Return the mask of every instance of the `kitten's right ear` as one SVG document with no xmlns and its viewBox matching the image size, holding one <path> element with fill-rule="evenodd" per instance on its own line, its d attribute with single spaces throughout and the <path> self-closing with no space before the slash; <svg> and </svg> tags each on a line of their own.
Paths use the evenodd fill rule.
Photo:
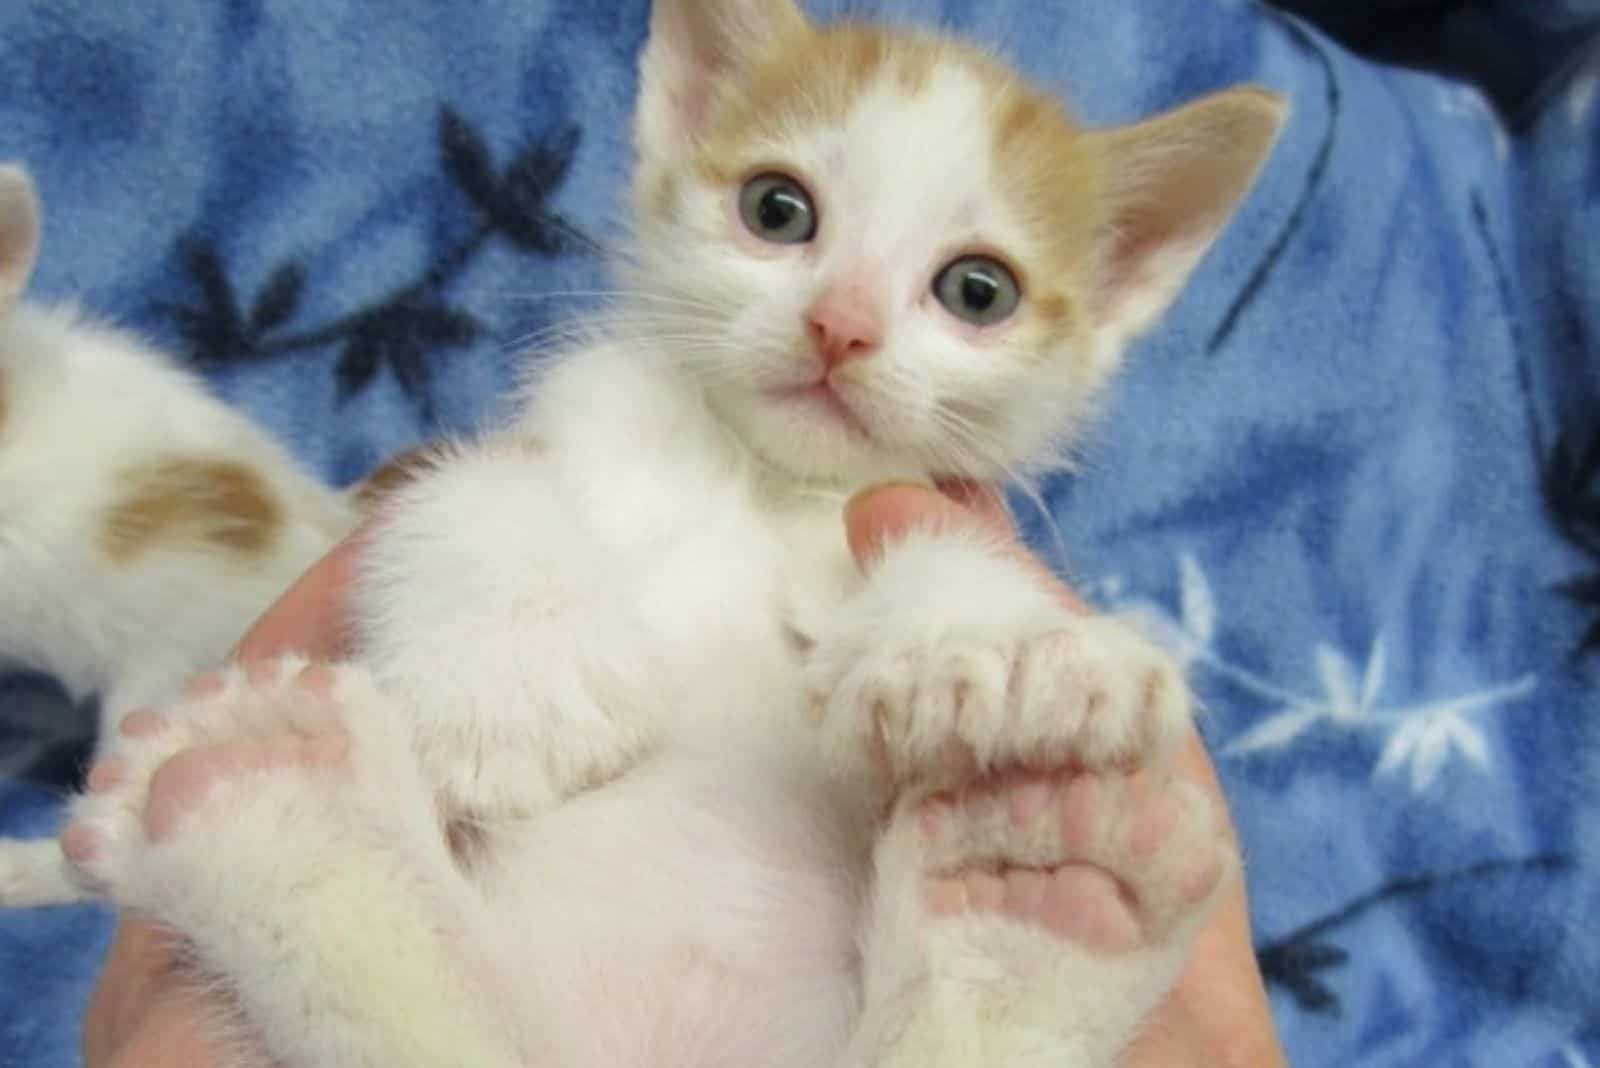
<svg viewBox="0 0 1600 1068">
<path fill-rule="evenodd" d="M 13 164 L 0 165 L 0 307 L 8 305 L 21 293 L 31 276 L 38 250 L 40 229 L 38 201 L 31 178 L 23 167 Z"/>
<path fill-rule="evenodd" d="M 1105 150 L 1104 231 L 1099 251 L 1101 275 L 1096 313 L 1101 328 L 1124 341 L 1143 331 L 1165 310 L 1244 200 L 1270 155 L 1288 116 L 1288 101 L 1277 93 L 1254 87 L 1241 87 L 1213 94 L 1138 124 L 1095 134 Z"/>
<path fill-rule="evenodd" d="M 793 0 L 653 0 L 648 39 L 640 60 L 640 90 L 637 119 L 637 142 L 642 159 L 659 164 L 683 157 L 701 135 L 718 87 L 746 73 L 776 43 L 807 28 L 805 16 Z"/>
</svg>

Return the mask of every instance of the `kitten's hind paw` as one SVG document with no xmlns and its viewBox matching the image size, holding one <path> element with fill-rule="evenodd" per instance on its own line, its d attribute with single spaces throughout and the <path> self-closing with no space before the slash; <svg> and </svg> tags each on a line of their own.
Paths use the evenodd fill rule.
<svg viewBox="0 0 1600 1068">
<path fill-rule="evenodd" d="M 867 1017 L 880 1019 L 896 1054 L 883 1063 L 1040 1065 L 1054 1063 L 1110 1064 L 1176 979 L 1195 937 L 1235 865 L 1233 848 L 1211 801 L 1197 786 L 1152 770 L 1134 772 L 1063 767 L 1048 771 L 1014 770 L 977 777 L 952 790 L 900 797 L 878 846 L 876 909 L 867 944 Z"/>
<path fill-rule="evenodd" d="M 978 780 L 959 790 L 929 797 L 914 805 L 925 865 L 924 900 L 931 917 L 993 916 L 1006 919 L 1101 955 L 1114 956 L 1164 942 L 1176 928 L 1205 909 L 1229 865 L 1229 853 L 1210 802 L 1194 785 L 1152 773 L 1015 772 Z"/>
<path fill-rule="evenodd" d="M 360 807 L 356 762 L 402 777 L 410 757 L 397 733 L 384 727 L 392 714 L 361 670 L 290 659 L 198 677 L 173 707 L 132 711 L 122 722 L 106 756 L 88 773 L 86 793 L 76 801 L 60 845 L 81 881 L 123 905 L 160 911 L 164 900 L 179 894 L 184 880 L 221 878 L 252 849 L 266 855 L 287 833 L 315 838 L 312 828 L 330 823 L 331 807 Z M 361 752 L 357 755 L 348 723 L 360 719 Z"/>
</svg>

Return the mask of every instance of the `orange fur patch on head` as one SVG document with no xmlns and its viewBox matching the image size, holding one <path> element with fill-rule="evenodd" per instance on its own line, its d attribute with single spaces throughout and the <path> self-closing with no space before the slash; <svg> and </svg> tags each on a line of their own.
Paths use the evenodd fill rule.
<svg viewBox="0 0 1600 1068">
<path fill-rule="evenodd" d="M 765 140 L 779 140 L 792 131 L 841 121 L 866 87 L 879 78 L 892 76 L 903 91 L 919 93 L 927 84 L 941 54 L 950 47 L 945 41 L 908 31 L 894 31 L 849 21 L 829 25 L 796 27 L 769 44 L 764 60 L 755 64 L 745 79 L 723 86 L 712 111 L 707 135 L 695 166 L 711 181 L 735 181 L 742 165 L 741 150 Z"/>
<path fill-rule="evenodd" d="M 1059 292 L 1034 293 L 1032 300 L 1032 307 L 1037 316 L 1051 329 L 1063 329 L 1071 325 L 1068 315 L 1070 304 L 1067 298 Z"/>
<path fill-rule="evenodd" d="M 796 131 L 842 121 L 853 104 L 875 81 L 886 81 L 911 97 L 925 90 L 941 67 L 969 73 L 992 99 L 993 126 L 990 147 L 999 192 L 1026 231 L 1037 236 L 1028 258 L 1017 257 L 1029 308 L 1045 344 L 1069 337 L 1085 325 L 1080 306 L 1089 299 L 1099 218 L 1094 210 L 1101 185 L 1102 152 L 1056 98 L 1025 83 L 1002 61 L 968 44 L 912 29 L 885 28 L 847 21 L 821 26 L 806 25 L 786 30 L 744 76 L 720 88 L 694 167 L 705 180 L 718 184 L 735 183 L 752 163 L 751 146 L 782 141 Z"/>
<path fill-rule="evenodd" d="M 1097 250 L 1097 237 L 1103 222 L 1099 208 L 1104 159 L 1095 142 L 1056 98 L 1012 78 L 998 79 L 993 71 L 987 76 L 998 98 L 991 150 L 998 189 L 1029 234 L 1035 235 L 1037 262 L 1022 265 L 1033 279 L 1049 279 L 1054 290 L 1035 293 L 1032 305 L 1045 332 L 1055 338 L 1065 338 L 1084 324 L 1078 308 L 1090 298 Z"/>
<path fill-rule="evenodd" d="M 198 543 L 231 553 L 252 557 L 270 548 L 284 524 L 283 508 L 269 486 L 251 469 L 235 462 L 177 458 L 141 466 L 125 475 L 126 492 L 106 511 L 98 542 L 110 559 L 122 563 L 164 543 Z"/>
</svg>

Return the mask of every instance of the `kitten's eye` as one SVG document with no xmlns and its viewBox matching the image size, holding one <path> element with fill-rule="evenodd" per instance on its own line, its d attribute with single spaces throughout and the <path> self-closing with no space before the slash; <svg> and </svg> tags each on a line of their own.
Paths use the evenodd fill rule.
<svg viewBox="0 0 1600 1068">
<path fill-rule="evenodd" d="M 816 213 L 810 196 L 796 180 L 780 173 L 765 173 L 750 179 L 742 188 L 739 198 L 739 209 L 742 220 L 751 233 L 767 241 L 782 244 L 798 244 L 810 241 L 816 233 Z"/>
<path fill-rule="evenodd" d="M 979 326 L 990 325 L 1004 320 L 1014 312 L 1020 300 L 1020 287 L 1010 270 L 995 259 L 985 256 L 974 255 L 959 258 L 948 265 L 935 277 L 933 291 L 938 300 L 953 314 L 965 321 Z"/>
</svg>

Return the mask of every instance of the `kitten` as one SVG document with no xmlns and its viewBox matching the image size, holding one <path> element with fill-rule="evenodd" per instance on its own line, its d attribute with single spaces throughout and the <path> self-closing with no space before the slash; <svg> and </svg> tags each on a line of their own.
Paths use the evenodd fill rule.
<svg viewBox="0 0 1600 1068">
<path fill-rule="evenodd" d="M 634 241 L 619 297 L 585 343 L 541 367 L 519 418 L 494 438 L 442 449 L 434 473 L 395 491 L 374 531 L 353 593 L 362 645 L 353 663 L 309 666 L 298 660 L 201 677 L 169 707 L 130 714 L 63 841 L 87 882 L 176 928 L 238 1007 L 239 1063 L 314 1066 L 956 1066 L 1111 1065 L 1172 981 L 1235 859 L 1204 796 L 1170 777 L 1165 758 L 1190 730 L 1187 692 L 1173 663 L 1118 620 L 1071 612 L 1006 547 L 977 529 L 917 531 L 898 540 L 864 576 L 845 550 L 839 508 L 851 493 L 879 479 L 997 479 L 1056 466 L 1128 342 L 1168 305 L 1251 186 L 1283 123 L 1283 103 L 1260 89 L 1233 89 L 1129 128 L 1089 131 L 987 54 L 933 35 L 808 21 L 791 0 L 656 0 L 641 67 Z"/>
<path fill-rule="evenodd" d="M 130 707 L 171 694 L 189 674 L 220 661 L 244 630 L 309 565 L 353 527 L 355 503 L 317 481 L 259 427 L 208 393 L 199 379 L 127 334 L 88 321 L 71 308 L 41 308 L 20 301 L 39 249 L 40 213 L 32 181 L 22 168 L 0 165 L 0 605 L 0 662 L 45 670 L 57 677 L 75 701 L 101 694 L 103 723 L 115 724 Z M 48 840 L 29 843 L 0 842 L 0 905 L 49 904 L 83 896 L 62 872 L 58 847 Z"/>
</svg>

